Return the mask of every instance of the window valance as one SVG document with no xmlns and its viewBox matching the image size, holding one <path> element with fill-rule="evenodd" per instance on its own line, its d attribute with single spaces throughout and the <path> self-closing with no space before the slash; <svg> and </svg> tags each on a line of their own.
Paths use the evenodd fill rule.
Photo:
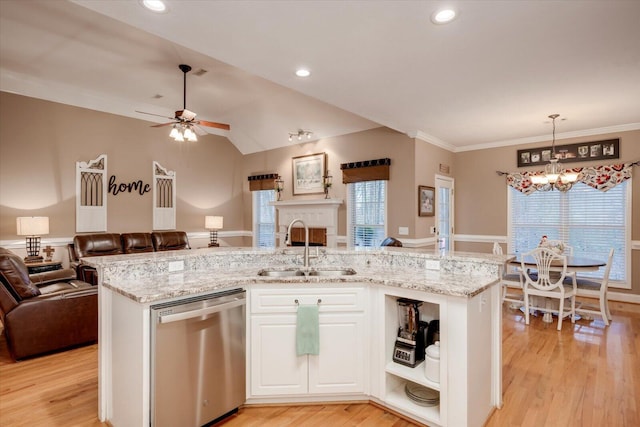
<svg viewBox="0 0 640 427">
<path fill-rule="evenodd" d="M 632 177 L 632 170 L 633 166 L 640 164 L 640 162 L 629 163 L 568 169 L 569 171 L 578 173 L 577 182 L 581 182 L 601 191 L 606 191 Z M 525 194 L 531 194 L 538 189 L 531 181 L 530 177 L 542 173 L 542 171 L 532 171 L 528 172 L 498 173 L 506 175 L 506 181 L 508 185 Z"/>
<path fill-rule="evenodd" d="M 391 162 L 389 158 L 384 158 L 382 159 L 370 160 L 364 161 L 344 163 L 340 166 L 342 172 L 343 178 L 342 182 L 345 184 L 359 182 L 378 180 L 389 180 L 389 171 Z"/>
<path fill-rule="evenodd" d="M 254 175 L 248 177 L 250 191 L 271 190 L 275 190 L 275 180 L 278 179 L 279 175 L 275 173 L 270 174 Z"/>
</svg>

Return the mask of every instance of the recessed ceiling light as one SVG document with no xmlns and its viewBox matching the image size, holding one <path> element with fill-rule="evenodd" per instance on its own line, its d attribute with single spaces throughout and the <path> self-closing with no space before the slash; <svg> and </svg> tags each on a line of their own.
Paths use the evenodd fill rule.
<svg viewBox="0 0 640 427">
<path fill-rule="evenodd" d="M 154 12 L 160 13 L 165 12 L 167 8 L 163 1 L 159 0 L 142 0 L 142 3 L 144 7 Z"/>
<path fill-rule="evenodd" d="M 455 19 L 458 13 L 453 9 L 446 8 L 448 9 L 442 9 L 434 12 L 431 18 L 432 22 L 436 24 L 443 24 L 448 23 Z"/>
<path fill-rule="evenodd" d="M 301 68 L 301 69 L 296 70 L 295 74 L 299 77 L 307 77 L 311 74 L 309 70 Z"/>
</svg>

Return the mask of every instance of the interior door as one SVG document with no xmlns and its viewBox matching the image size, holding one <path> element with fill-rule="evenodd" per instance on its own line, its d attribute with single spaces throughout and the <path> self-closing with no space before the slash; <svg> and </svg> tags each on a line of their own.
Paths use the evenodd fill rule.
<svg viewBox="0 0 640 427">
<path fill-rule="evenodd" d="M 454 251 L 454 178 L 436 175 L 435 184 L 436 182 L 436 234 L 438 239 L 444 238 L 444 250 L 449 251 Z"/>
</svg>

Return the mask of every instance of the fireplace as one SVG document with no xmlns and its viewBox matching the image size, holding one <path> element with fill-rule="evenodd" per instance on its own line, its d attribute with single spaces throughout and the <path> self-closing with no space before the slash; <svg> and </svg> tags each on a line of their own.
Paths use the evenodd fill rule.
<svg viewBox="0 0 640 427">
<path fill-rule="evenodd" d="M 277 237 L 279 241 L 279 246 L 284 246 L 285 237 L 288 226 L 294 219 L 299 219 L 303 221 L 309 229 L 309 235 L 310 245 L 333 247 L 337 246 L 338 207 L 343 203 L 342 199 L 315 199 L 311 200 L 292 200 L 271 202 L 276 208 L 278 215 Z M 304 228 L 296 223 L 292 229 L 292 244 L 297 245 L 304 245 Z"/>
</svg>

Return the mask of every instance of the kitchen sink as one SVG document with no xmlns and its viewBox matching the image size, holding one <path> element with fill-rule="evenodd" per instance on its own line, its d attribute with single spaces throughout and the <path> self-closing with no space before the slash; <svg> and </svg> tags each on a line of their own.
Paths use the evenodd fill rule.
<svg viewBox="0 0 640 427">
<path fill-rule="evenodd" d="M 309 276 L 337 276 L 352 275 L 356 274 L 356 271 L 350 268 L 346 268 L 342 269 L 323 269 L 313 270 L 309 271 Z"/>
<path fill-rule="evenodd" d="M 338 268 L 334 269 L 321 269 L 305 270 L 295 269 L 281 270 L 263 269 L 258 272 L 258 276 L 269 277 L 284 277 L 307 276 L 339 276 L 352 275 L 356 274 L 356 271 L 350 268 Z"/>
<path fill-rule="evenodd" d="M 271 277 L 288 277 L 301 276 L 305 276 L 305 272 L 301 270 L 275 270 L 263 269 L 258 272 L 258 276 Z"/>
</svg>

